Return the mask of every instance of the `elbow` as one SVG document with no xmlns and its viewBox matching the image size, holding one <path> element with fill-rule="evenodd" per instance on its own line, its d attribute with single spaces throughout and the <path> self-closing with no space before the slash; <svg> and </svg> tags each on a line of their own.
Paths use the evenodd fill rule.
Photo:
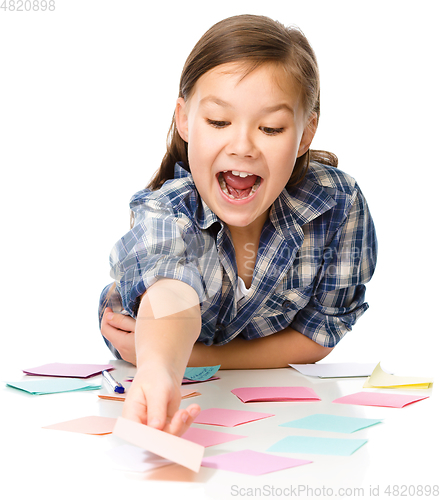
<svg viewBox="0 0 441 500">
<path fill-rule="evenodd" d="M 332 352 L 333 348 L 324 347 L 318 344 L 316 344 L 317 347 L 311 350 L 310 357 L 309 361 L 305 361 L 305 363 L 310 364 L 315 363 L 322 360 L 323 359 Z"/>
</svg>

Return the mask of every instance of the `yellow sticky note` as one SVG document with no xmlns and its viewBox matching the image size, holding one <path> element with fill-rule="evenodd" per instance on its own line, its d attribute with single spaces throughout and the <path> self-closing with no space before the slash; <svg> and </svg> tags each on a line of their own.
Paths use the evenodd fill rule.
<svg viewBox="0 0 441 500">
<path fill-rule="evenodd" d="M 402 389 L 429 389 L 434 380 L 429 377 L 398 376 L 386 373 L 381 369 L 380 362 L 362 387 L 366 388 L 379 388 Z"/>
</svg>

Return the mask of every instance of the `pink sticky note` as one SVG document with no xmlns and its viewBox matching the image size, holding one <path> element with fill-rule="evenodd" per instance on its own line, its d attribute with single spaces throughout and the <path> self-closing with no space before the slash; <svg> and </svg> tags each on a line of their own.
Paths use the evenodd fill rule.
<svg viewBox="0 0 441 500">
<path fill-rule="evenodd" d="M 191 384 L 198 383 L 207 382 L 220 379 L 220 377 L 214 376 L 212 376 L 212 377 L 206 380 L 194 380 L 183 378 L 182 383 L 183 384 Z"/>
<path fill-rule="evenodd" d="M 392 394 L 372 392 L 360 392 L 342 397 L 341 397 L 333 401 L 335 403 L 360 405 L 369 406 L 391 407 L 400 408 L 413 403 L 427 398 L 429 396 L 417 396 L 397 394 Z"/>
<path fill-rule="evenodd" d="M 206 458 L 202 462 L 202 466 L 253 475 L 259 475 L 281 470 L 306 464 L 311 463 L 311 461 L 293 458 L 289 458 L 248 450 L 243 450 L 235 452 L 227 453 Z"/>
<path fill-rule="evenodd" d="M 238 388 L 231 391 L 235 395 L 244 402 L 257 402 L 280 401 L 321 401 L 313 389 L 306 387 L 245 387 L 243 388 Z"/>
<path fill-rule="evenodd" d="M 117 420 L 114 418 L 99 416 L 88 416 L 43 427 L 46 429 L 61 430 L 80 433 L 98 435 L 111 434 Z"/>
<path fill-rule="evenodd" d="M 153 453 L 197 472 L 199 471 L 205 448 L 198 444 L 162 431 L 153 428 L 121 417 L 119 417 L 112 433 L 134 445 L 142 448 Z"/>
<path fill-rule="evenodd" d="M 205 447 L 213 446 L 219 444 L 239 439 L 245 438 L 247 436 L 244 436 L 209 430 L 191 427 L 182 435 L 182 438 L 201 445 Z"/>
<path fill-rule="evenodd" d="M 193 423 L 204 424 L 217 425 L 231 427 L 269 417 L 274 416 L 273 414 L 257 412 L 215 408 L 202 410 Z"/>
<path fill-rule="evenodd" d="M 51 363 L 28 369 L 22 371 L 26 374 L 31 375 L 45 376 L 62 377 L 87 378 L 99 374 L 104 370 L 110 370 L 114 369 L 114 366 L 109 364 L 104 365 L 96 364 L 77 364 L 55 363 Z"/>
</svg>

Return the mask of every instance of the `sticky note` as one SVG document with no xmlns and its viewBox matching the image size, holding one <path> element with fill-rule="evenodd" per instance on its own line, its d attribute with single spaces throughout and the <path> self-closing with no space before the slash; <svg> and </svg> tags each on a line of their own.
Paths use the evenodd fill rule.
<svg viewBox="0 0 441 500">
<path fill-rule="evenodd" d="M 118 401 L 125 401 L 127 393 L 104 392 L 98 395 L 99 399 Z M 199 396 L 202 394 L 189 388 L 180 387 L 181 397 L 183 399 Z"/>
<path fill-rule="evenodd" d="M 216 376 L 213 376 L 209 378 L 204 380 L 196 380 L 198 379 L 193 380 L 185 378 L 183 378 L 182 383 L 183 385 L 190 384 L 205 382 L 213 381 L 215 380 L 219 380 L 220 378 Z M 127 377 L 129 378 L 125 379 L 125 382 L 132 382 L 134 378 L 135 377 Z"/>
<path fill-rule="evenodd" d="M 290 366 L 304 375 L 322 378 L 339 378 L 362 377 L 366 377 L 371 374 L 375 367 L 375 363 L 318 363 L 316 364 L 290 364 Z"/>
<path fill-rule="evenodd" d="M 306 417 L 288 422 L 280 425 L 282 427 L 286 427 L 302 429 L 316 430 L 329 432 L 350 433 L 375 425 L 382 421 L 378 419 L 373 419 L 341 416 L 326 414 L 314 414 Z"/>
<path fill-rule="evenodd" d="M 140 447 L 170 461 L 177 463 L 196 472 L 199 471 L 205 448 L 198 444 L 162 431 L 153 428 L 121 417 L 119 417 L 113 430 L 113 434 L 136 446 Z"/>
<path fill-rule="evenodd" d="M 205 380 L 192 380 L 184 378 L 182 381 L 182 385 L 189 384 L 199 383 L 212 381 L 221 379 L 220 378 L 220 377 L 213 376 Z"/>
<path fill-rule="evenodd" d="M 231 391 L 234 394 L 243 402 L 274 402 L 281 401 L 279 402 L 288 401 L 321 401 L 313 389 L 306 387 L 246 387 L 244 388 L 238 388 Z"/>
<path fill-rule="evenodd" d="M 361 392 L 338 398 L 332 403 L 350 404 L 368 406 L 374 406 L 389 407 L 402 408 L 408 405 L 427 398 L 429 396 L 415 396 L 396 394 L 369 392 Z"/>
<path fill-rule="evenodd" d="M 113 365 L 108 364 L 104 365 L 96 364 L 77 364 L 55 363 L 47 364 L 36 367 L 23 370 L 23 372 L 29 375 L 33 375 L 57 377 L 87 378 L 99 374 L 104 370 L 110 370 L 114 369 Z"/>
<path fill-rule="evenodd" d="M 245 438 L 246 436 L 239 435 L 220 432 L 193 427 L 190 427 L 181 437 L 188 440 L 201 445 L 205 447 L 208 447 L 239 439 Z"/>
<path fill-rule="evenodd" d="M 118 469 L 127 470 L 133 472 L 144 472 L 168 465 L 172 465 L 172 462 L 146 450 L 132 445 L 127 444 L 119 446 L 108 451 L 107 454 L 112 460 Z"/>
<path fill-rule="evenodd" d="M 210 409 L 202 410 L 193 423 L 215 425 L 230 427 L 254 421 L 273 416 L 273 414 L 266 413 L 237 410 L 217 408 L 212 408 Z"/>
<path fill-rule="evenodd" d="M 101 416 L 88 416 L 80 418 L 55 424 L 43 427 L 46 429 L 61 430 L 86 434 L 101 435 L 111 434 L 116 422 L 116 418 L 105 417 Z"/>
<path fill-rule="evenodd" d="M 349 456 L 366 443 L 368 441 L 364 439 L 351 439 L 329 438 L 302 436 L 287 436 L 270 447 L 267 451 L 289 453 L 305 453 L 325 455 L 330 455 Z"/>
<path fill-rule="evenodd" d="M 100 389 L 102 385 L 85 382 L 80 380 L 67 379 L 63 379 L 58 379 L 30 380 L 26 380 L 15 382 L 5 382 L 8 386 L 36 395 L 40 395 L 74 391 L 93 390 Z"/>
<path fill-rule="evenodd" d="M 433 379 L 429 377 L 420 377 L 398 376 L 384 372 L 379 363 L 375 368 L 369 379 L 365 383 L 363 387 L 366 388 L 388 388 L 392 389 L 396 388 L 403 389 L 426 389 L 430 388 L 433 381 Z"/>
<path fill-rule="evenodd" d="M 311 461 L 299 459 L 288 458 L 250 450 L 242 450 L 240 451 L 227 453 L 205 458 L 202 462 L 202 466 L 247 474 L 255 476 L 312 463 Z"/>
<path fill-rule="evenodd" d="M 219 369 L 221 365 L 216 366 L 200 367 L 186 367 L 183 378 L 186 379 L 196 381 L 205 381 L 211 378 Z"/>
</svg>

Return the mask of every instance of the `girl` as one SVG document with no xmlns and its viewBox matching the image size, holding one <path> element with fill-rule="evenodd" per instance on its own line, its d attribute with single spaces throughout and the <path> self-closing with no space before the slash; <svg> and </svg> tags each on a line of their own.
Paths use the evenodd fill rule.
<svg viewBox="0 0 441 500">
<path fill-rule="evenodd" d="M 366 310 L 364 283 L 370 281 L 376 262 L 376 235 L 366 202 L 355 180 L 337 169 L 337 158 L 330 153 L 310 150 L 320 114 L 319 74 L 314 53 L 301 32 L 261 16 L 247 15 L 231 17 L 214 25 L 196 45 L 184 65 L 167 152 L 159 170 L 147 188 L 135 194 L 130 203 L 133 215 L 132 229 L 115 245 L 110 258 L 115 287 L 104 289 L 100 303 L 101 332 L 115 355 L 137 365 L 137 373 L 124 405 L 123 416 L 178 435 L 183 434 L 200 410 L 196 404 L 179 411 L 181 380 L 186 366 L 220 365 L 225 369 L 286 367 L 289 363 L 313 363 L 325 357 Z"/>
</svg>

